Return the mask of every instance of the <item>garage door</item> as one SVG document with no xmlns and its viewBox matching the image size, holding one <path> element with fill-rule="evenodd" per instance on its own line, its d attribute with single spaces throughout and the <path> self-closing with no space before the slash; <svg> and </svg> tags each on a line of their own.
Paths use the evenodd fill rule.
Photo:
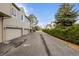
<svg viewBox="0 0 79 59">
<path fill-rule="evenodd" d="M 29 32 L 29 30 L 24 30 L 24 35 L 28 34 Z"/>
<path fill-rule="evenodd" d="M 6 29 L 6 40 L 10 40 L 21 36 L 21 29 Z"/>
<path fill-rule="evenodd" d="M 0 18 L 0 42 L 2 42 L 2 20 Z"/>
</svg>

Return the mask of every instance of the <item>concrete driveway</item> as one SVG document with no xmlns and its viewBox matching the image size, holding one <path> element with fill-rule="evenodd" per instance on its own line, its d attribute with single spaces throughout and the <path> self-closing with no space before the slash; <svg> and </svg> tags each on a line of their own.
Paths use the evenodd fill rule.
<svg viewBox="0 0 79 59">
<path fill-rule="evenodd" d="M 27 39 L 23 44 L 18 47 L 12 49 L 8 52 L 5 54 L 3 55 L 8 56 L 79 56 L 79 51 L 73 49 L 68 46 L 62 42 L 58 39 L 45 33 L 41 32 L 33 32 L 35 33 L 30 33 L 30 34 L 23 37 L 21 37 Z"/>
</svg>

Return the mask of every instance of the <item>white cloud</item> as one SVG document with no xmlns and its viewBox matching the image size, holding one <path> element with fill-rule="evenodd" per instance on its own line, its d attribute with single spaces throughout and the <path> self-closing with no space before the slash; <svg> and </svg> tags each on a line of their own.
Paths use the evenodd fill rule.
<svg viewBox="0 0 79 59">
<path fill-rule="evenodd" d="M 45 28 L 46 26 L 44 24 L 40 23 L 38 24 L 41 28 Z"/>
<path fill-rule="evenodd" d="M 23 7 L 24 10 L 26 15 L 28 16 L 31 12 L 33 9 L 26 6 L 21 3 L 16 3 L 17 6 L 22 7 Z"/>
<path fill-rule="evenodd" d="M 79 20 L 75 22 L 77 23 L 75 24 L 79 24 Z"/>
</svg>

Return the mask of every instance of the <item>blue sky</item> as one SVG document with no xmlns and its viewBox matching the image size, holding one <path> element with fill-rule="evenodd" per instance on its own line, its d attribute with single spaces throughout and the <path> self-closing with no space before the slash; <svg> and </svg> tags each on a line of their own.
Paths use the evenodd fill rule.
<svg viewBox="0 0 79 59">
<path fill-rule="evenodd" d="M 35 14 L 33 15 L 37 16 L 37 18 L 39 22 L 39 24 L 44 25 L 49 24 L 47 23 L 51 23 L 50 22 L 55 20 L 54 16 L 56 13 L 60 5 L 61 4 L 55 3 L 18 3 L 17 5 L 21 7 L 24 7 L 25 11 L 27 15 L 31 14 Z M 76 9 L 79 10 L 79 4 L 76 4 L 74 8 L 78 8 Z"/>
</svg>

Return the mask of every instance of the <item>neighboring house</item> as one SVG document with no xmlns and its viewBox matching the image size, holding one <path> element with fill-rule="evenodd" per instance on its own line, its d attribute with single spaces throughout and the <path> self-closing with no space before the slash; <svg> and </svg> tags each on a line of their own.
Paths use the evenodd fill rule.
<svg viewBox="0 0 79 59">
<path fill-rule="evenodd" d="M 51 29 L 55 28 L 55 23 L 51 22 L 51 23 L 46 25 L 46 28 Z"/>
<path fill-rule="evenodd" d="M 47 29 L 51 29 L 51 24 L 47 24 L 46 27 Z"/>
<path fill-rule="evenodd" d="M 21 36 L 24 35 L 28 34 L 30 31 L 30 22 L 26 15 L 25 14 L 24 10 L 22 9 L 24 8 L 19 8 L 16 4 L 12 3 L 0 3 L 0 42 L 4 42 L 10 40 Z"/>
<path fill-rule="evenodd" d="M 32 32 L 36 31 L 35 27 L 37 26 L 38 22 L 37 17 L 34 15 L 32 14 L 28 16 L 29 20 L 30 20 L 30 24 L 31 32 Z"/>
</svg>

